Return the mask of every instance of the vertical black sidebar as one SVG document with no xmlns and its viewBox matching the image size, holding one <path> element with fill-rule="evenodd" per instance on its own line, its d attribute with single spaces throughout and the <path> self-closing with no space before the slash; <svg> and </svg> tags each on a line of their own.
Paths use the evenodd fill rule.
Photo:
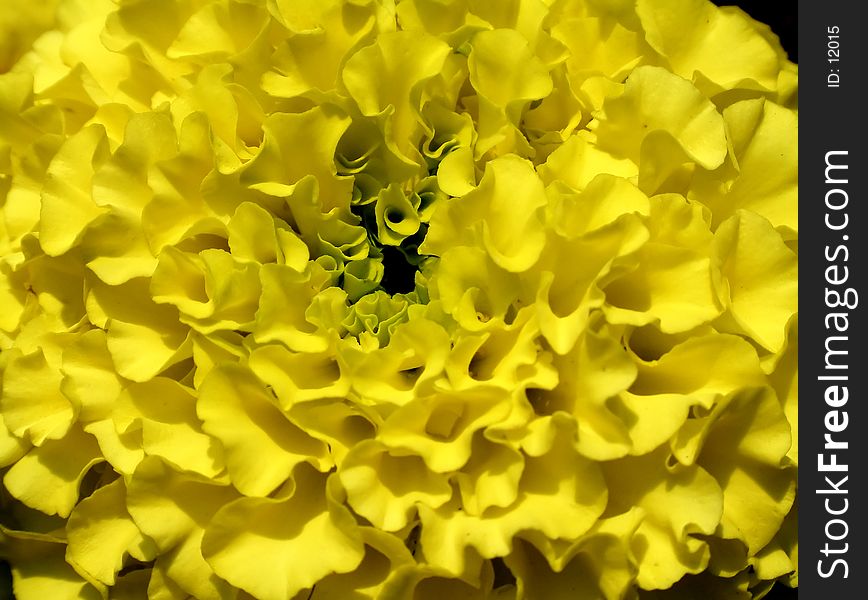
<svg viewBox="0 0 868 600">
<path fill-rule="evenodd" d="M 865 83 L 866 40 L 868 36 L 862 3 L 843 0 L 799 0 L 799 209 L 800 213 L 799 454 L 799 597 L 809 600 L 828 598 L 868 598 L 868 532 L 863 524 L 866 507 L 868 416 L 864 407 L 868 366 L 866 319 L 868 256 L 866 245 L 868 164 L 866 160 L 868 87 Z"/>
</svg>

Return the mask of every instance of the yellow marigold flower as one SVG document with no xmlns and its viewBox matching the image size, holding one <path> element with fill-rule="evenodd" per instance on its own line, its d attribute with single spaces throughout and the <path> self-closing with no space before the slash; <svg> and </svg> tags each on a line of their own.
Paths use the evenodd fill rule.
<svg viewBox="0 0 868 600">
<path fill-rule="evenodd" d="M 0 6 L 0 464 L 3 470 L 0 558 L 10 564 L 16 598 L 384 599 L 663 598 L 695 598 L 699 592 L 758 597 L 778 581 L 796 585 L 797 349 L 797 73 L 770 32 L 737 9 L 716 7 L 706 0 L 327 0 L 59 0 L 15 2 Z"/>
</svg>

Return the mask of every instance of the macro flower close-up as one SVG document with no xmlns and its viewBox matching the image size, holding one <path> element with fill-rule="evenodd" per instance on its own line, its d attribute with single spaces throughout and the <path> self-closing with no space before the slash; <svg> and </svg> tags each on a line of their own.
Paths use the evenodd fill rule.
<svg viewBox="0 0 868 600">
<path fill-rule="evenodd" d="M 798 70 L 771 29 L 740 9 L 692 0 L 8 0 L 0 6 L 0 555 L 17 600 L 439 600 L 753 599 L 797 584 Z"/>
</svg>

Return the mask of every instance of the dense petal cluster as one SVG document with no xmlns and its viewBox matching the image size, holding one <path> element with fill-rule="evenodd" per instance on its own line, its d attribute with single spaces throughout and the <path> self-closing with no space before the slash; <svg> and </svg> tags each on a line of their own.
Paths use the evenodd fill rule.
<svg viewBox="0 0 868 600">
<path fill-rule="evenodd" d="M 797 346 L 797 71 L 769 29 L 740 11 L 699 0 L 13 0 L 0 7 L 0 504 L 0 556 L 10 564 L 18 600 L 124 598 L 231 600 L 666 598 L 758 598 L 778 580 L 796 586 Z"/>
</svg>

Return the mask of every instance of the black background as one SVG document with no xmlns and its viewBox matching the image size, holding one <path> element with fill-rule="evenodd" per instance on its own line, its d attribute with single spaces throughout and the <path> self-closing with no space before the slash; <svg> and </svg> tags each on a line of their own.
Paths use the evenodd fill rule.
<svg viewBox="0 0 868 600">
<path fill-rule="evenodd" d="M 782 45 L 793 62 L 798 62 L 797 9 L 797 0 L 753 0 L 737 1 L 713 0 L 719 6 L 737 6 L 743 9 L 755 19 L 769 25 L 780 38 Z"/>
</svg>

